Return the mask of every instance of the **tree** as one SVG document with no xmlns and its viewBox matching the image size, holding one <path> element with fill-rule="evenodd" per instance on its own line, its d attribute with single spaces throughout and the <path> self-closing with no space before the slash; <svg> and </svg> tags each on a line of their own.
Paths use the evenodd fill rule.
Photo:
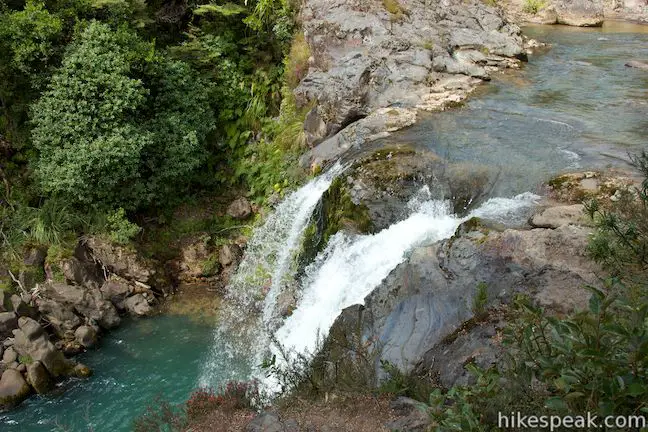
<svg viewBox="0 0 648 432">
<path fill-rule="evenodd" d="M 104 24 L 92 21 L 70 46 L 59 70 L 53 77 L 48 89 L 32 108 L 33 124 L 32 139 L 39 156 L 34 169 L 40 185 L 45 193 L 63 197 L 77 204 L 105 207 L 120 207 L 130 210 L 153 204 L 187 183 L 187 178 L 205 159 L 204 139 L 214 125 L 213 114 L 207 99 L 205 85 L 184 62 L 168 60 L 156 52 L 152 43 L 143 42 L 136 34 L 125 28 L 114 30 Z"/>
</svg>

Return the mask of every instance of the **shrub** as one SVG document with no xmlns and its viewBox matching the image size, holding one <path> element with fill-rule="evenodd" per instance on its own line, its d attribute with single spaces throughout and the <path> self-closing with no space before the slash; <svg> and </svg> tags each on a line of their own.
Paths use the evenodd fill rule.
<svg viewBox="0 0 648 432">
<path fill-rule="evenodd" d="M 186 404 L 186 409 L 187 417 L 190 422 L 201 418 L 213 411 L 220 409 L 220 410 L 231 411 L 245 409 L 252 409 L 260 399 L 258 384 L 256 381 L 242 382 L 232 381 L 221 387 L 216 393 L 213 389 L 203 388 L 199 389 L 193 392 Z"/>
<path fill-rule="evenodd" d="M 59 196 L 73 203 L 101 207 L 120 207 L 131 210 L 154 203 L 165 202 L 185 183 L 187 178 L 205 159 L 204 138 L 213 126 L 213 120 L 203 84 L 185 63 L 167 60 L 156 54 L 152 44 L 142 42 L 135 33 L 123 28 L 115 31 L 105 24 L 92 22 L 71 45 L 64 58 L 62 67 L 53 77 L 48 89 L 33 107 L 33 142 L 40 155 L 35 167 L 42 191 Z"/>
<path fill-rule="evenodd" d="M 126 245 L 141 231 L 141 228 L 136 224 L 127 219 L 123 208 L 120 208 L 113 213 L 107 216 L 107 229 L 110 239 L 117 244 Z"/>
<path fill-rule="evenodd" d="M 524 0 L 523 10 L 526 14 L 527 13 L 535 15 L 536 14 L 546 6 L 546 4 L 544 0 Z"/>
</svg>

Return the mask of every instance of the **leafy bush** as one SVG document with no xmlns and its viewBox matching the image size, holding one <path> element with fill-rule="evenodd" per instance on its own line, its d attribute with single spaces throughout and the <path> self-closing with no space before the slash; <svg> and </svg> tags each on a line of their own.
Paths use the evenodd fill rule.
<svg viewBox="0 0 648 432">
<path fill-rule="evenodd" d="M 143 42 L 133 33 L 125 29 L 114 31 L 104 24 L 93 22 L 78 37 L 67 52 L 61 68 L 40 100 L 33 106 L 33 142 L 41 154 L 35 168 L 44 192 L 64 197 L 74 203 L 99 206 L 119 206 L 129 210 L 154 203 L 159 199 L 167 199 L 205 159 L 203 140 L 214 124 L 202 83 L 183 62 L 169 61 L 155 54 L 153 45 Z"/>
<path fill-rule="evenodd" d="M 526 14 L 527 13 L 535 15 L 536 14 L 546 6 L 546 4 L 544 0 L 524 0 L 523 10 Z"/>
<path fill-rule="evenodd" d="M 141 230 L 139 226 L 131 222 L 127 219 L 123 208 L 120 208 L 113 213 L 107 216 L 107 230 L 112 241 L 118 244 L 125 245 L 129 243 Z"/>
</svg>

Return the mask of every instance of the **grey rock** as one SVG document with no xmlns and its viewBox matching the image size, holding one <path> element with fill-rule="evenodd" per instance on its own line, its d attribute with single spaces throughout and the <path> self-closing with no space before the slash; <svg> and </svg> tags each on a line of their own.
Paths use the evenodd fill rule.
<svg viewBox="0 0 648 432">
<path fill-rule="evenodd" d="M 558 206 L 553 206 L 545 209 L 535 214 L 530 218 L 529 223 L 532 226 L 538 228 L 549 228 L 554 229 L 566 225 L 584 225 L 585 221 L 584 214 L 584 206 L 581 204 L 574 204 L 576 205 Z"/>
<path fill-rule="evenodd" d="M 94 346 L 97 342 L 97 331 L 93 327 L 84 325 L 77 328 L 74 335 L 76 341 L 84 347 L 87 348 Z"/>
<path fill-rule="evenodd" d="M 36 318 L 38 315 L 37 311 L 30 305 L 28 303 L 25 299 L 18 295 L 13 294 L 11 297 L 12 308 L 15 313 L 19 316 L 25 316 L 33 318 Z"/>
<path fill-rule="evenodd" d="M 13 349 L 20 355 L 29 357 L 34 361 L 40 361 L 47 369 L 52 376 L 57 377 L 66 374 L 69 370 L 69 364 L 60 351 L 49 340 L 46 334 L 41 331 L 39 336 L 35 335 L 39 332 L 35 329 L 38 323 L 30 318 L 21 317 L 19 321 L 19 329 L 13 331 L 14 335 L 14 342 Z"/>
<path fill-rule="evenodd" d="M 37 301 L 38 308 L 42 315 L 51 324 L 55 334 L 62 339 L 68 338 L 69 335 L 73 334 L 74 329 L 83 323 L 81 319 L 75 312 L 73 306 L 63 304 L 53 300 L 42 298 Z"/>
<path fill-rule="evenodd" d="M 585 253 L 590 232 L 588 228 L 569 225 L 552 230 L 538 229 L 528 231 L 508 230 L 501 232 L 470 232 L 442 242 L 415 249 L 406 261 L 394 269 L 386 279 L 366 297 L 362 307 L 354 306 L 346 309 L 334 323 L 331 334 L 346 334 L 360 328 L 367 339 L 376 341 L 375 346 L 380 348 L 380 357 L 405 371 L 411 371 L 421 360 L 425 354 L 474 315 L 472 307 L 478 284 L 486 283 L 489 304 L 507 302 L 515 292 L 523 291 L 542 306 L 563 312 L 583 307 L 587 304 L 588 294 L 582 287 L 597 280 L 598 266 L 589 260 Z M 385 376 L 377 361 L 376 372 L 379 377 Z"/>
<path fill-rule="evenodd" d="M 12 335 L 12 330 L 18 327 L 18 320 L 17 315 L 13 312 L 0 312 L 0 338 L 4 338 L 3 339 Z"/>
<path fill-rule="evenodd" d="M 636 68 L 646 70 L 648 70 L 648 63 L 639 61 L 633 61 L 635 60 L 625 63 L 626 68 L 627 67 Z"/>
<path fill-rule="evenodd" d="M 10 364 L 17 361 L 18 357 L 18 355 L 15 350 L 11 347 L 5 350 L 3 355 L 2 362 L 6 364 Z"/>
<path fill-rule="evenodd" d="M 60 266 L 66 279 L 67 280 L 77 285 L 88 287 L 98 288 L 102 286 L 104 282 L 104 276 L 99 265 L 93 261 L 87 262 L 82 261 L 75 257 L 71 257 L 62 261 Z"/>
<path fill-rule="evenodd" d="M 16 367 L 15 368 L 16 370 L 22 373 L 25 373 L 27 368 L 25 364 L 21 363 Z"/>
<path fill-rule="evenodd" d="M 89 288 L 56 283 L 50 283 L 44 287 L 42 294 L 43 298 L 55 301 L 71 309 L 75 312 L 85 317 L 96 321 L 102 328 L 109 329 L 113 328 L 119 325 L 120 319 L 117 311 L 111 302 L 104 299 L 100 290 L 96 288 Z"/>
<path fill-rule="evenodd" d="M 13 307 L 11 303 L 11 294 L 1 289 L 0 290 L 0 312 L 13 311 Z"/>
<path fill-rule="evenodd" d="M 125 303 L 125 307 L 128 312 L 134 315 L 139 316 L 145 316 L 150 315 L 153 311 L 146 298 L 141 294 L 136 294 L 126 299 Z"/>
<path fill-rule="evenodd" d="M 103 298 L 111 302 L 117 309 L 121 310 L 125 310 L 125 301 L 127 297 L 131 294 L 132 290 L 130 286 L 124 281 L 114 280 L 116 279 L 112 279 L 105 282 L 100 289 L 102 294 Z"/>
<path fill-rule="evenodd" d="M 13 369 L 6 369 L 0 379 L 0 408 L 9 408 L 17 405 L 25 399 L 30 394 L 31 390 L 21 373 Z"/>
<path fill-rule="evenodd" d="M 603 2 L 600 0 L 555 0 L 553 3 L 557 16 L 557 23 L 574 26 L 589 27 L 598 27 L 602 25 L 604 20 L 604 15 Z"/>
<path fill-rule="evenodd" d="M 39 247 L 32 247 L 27 250 L 24 255 L 23 259 L 23 263 L 28 266 L 32 266 L 43 267 L 47 256 L 47 248 Z"/>
<path fill-rule="evenodd" d="M 239 197 L 230 204 L 227 209 L 227 214 L 232 217 L 236 219 L 247 219 L 251 215 L 252 211 L 251 205 L 248 200 L 244 197 Z"/>
<path fill-rule="evenodd" d="M 34 389 L 39 394 L 43 394 L 49 392 L 53 388 L 54 384 L 52 377 L 49 374 L 46 369 L 40 361 L 36 361 L 26 366 L 26 375 L 27 381 Z"/>
<path fill-rule="evenodd" d="M 133 250 L 125 246 L 117 245 L 103 239 L 96 237 L 90 237 L 86 239 L 85 245 L 89 250 L 92 257 L 100 262 L 109 270 L 124 279 L 140 281 L 149 285 L 155 285 L 157 281 L 157 276 L 154 263 L 141 257 Z"/>
<path fill-rule="evenodd" d="M 264 412 L 256 416 L 251 422 L 246 425 L 245 430 L 247 432 L 284 432 L 284 426 L 280 420 L 277 414 L 268 412 Z"/>
<path fill-rule="evenodd" d="M 399 416 L 397 418 L 389 422 L 385 425 L 389 430 L 394 431 L 423 432 L 427 431 L 431 423 L 430 415 L 425 411 L 426 405 L 415 400 L 405 397 L 399 397 L 390 404 L 391 409 Z"/>
<path fill-rule="evenodd" d="M 453 54 L 464 49 L 489 52 L 493 57 L 489 66 L 495 69 L 512 65 L 505 57 L 522 57 L 524 53 L 519 27 L 506 22 L 498 10 L 481 2 L 452 0 L 436 3 L 423 0 L 410 0 L 402 4 L 404 9 L 400 14 L 394 15 L 387 12 L 382 2 L 364 2 L 360 5 L 355 0 L 306 0 L 302 6 L 300 19 L 312 56 L 309 71 L 295 91 L 298 104 L 302 106 L 317 103 L 317 115 L 309 118 L 306 130 L 307 141 L 312 145 L 321 140 L 324 133 L 329 137 L 353 123 L 382 108 L 397 106 L 416 109 L 429 96 L 435 70 L 442 70 L 445 75 L 464 73 L 487 78 L 489 73 L 482 58 Z"/>
</svg>

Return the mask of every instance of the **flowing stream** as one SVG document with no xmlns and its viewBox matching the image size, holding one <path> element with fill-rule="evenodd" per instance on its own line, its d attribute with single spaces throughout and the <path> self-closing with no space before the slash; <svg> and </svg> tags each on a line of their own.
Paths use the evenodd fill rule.
<svg viewBox="0 0 648 432">
<path fill-rule="evenodd" d="M 0 430 L 13 432 L 62 430 L 131 431 L 133 422 L 159 394 L 172 403 L 183 402 L 197 385 L 217 386 L 229 380 L 261 376 L 258 367 L 264 357 L 276 353 L 267 335 L 271 332 L 282 346 L 303 353 L 315 350 L 318 335 L 324 335 L 342 308 L 361 301 L 416 245 L 450 236 L 463 219 L 451 215 L 447 203 L 436 200 L 424 189 L 408 204 L 409 216 L 375 235 L 336 234 L 300 277 L 296 277 L 295 254 L 316 203 L 336 176 L 343 175 L 343 167 L 337 166 L 287 197 L 252 236 L 243 262 L 229 289 L 219 330 L 183 318 L 164 316 L 127 322 L 102 340 L 100 348 L 84 354 L 81 360 L 97 371 L 89 380 L 72 380 L 62 383 L 60 392 L 29 399 L 15 411 L 0 414 Z M 526 68 L 497 78 L 459 110 L 423 116 L 416 125 L 389 138 L 395 140 L 429 148 L 450 161 L 478 164 L 499 174 L 491 198 L 470 214 L 513 223 L 524 218 L 537 197 L 532 193 L 543 180 L 559 171 L 624 165 L 628 152 L 645 148 L 648 125 L 648 73 L 623 66 L 628 59 L 648 60 L 648 27 L 607 25 L 601 29 L 579 29 L 559 26 L 525 28 L 526 34 L 554 45 L 546 54 L 533 56 Z M 282 292 L 293 289 L 298 293 L 297 307 L 288 319 L 279 319 L 277 310 Z M 266 381 L 271 391 L 277 383 Z"/>
</svg>

